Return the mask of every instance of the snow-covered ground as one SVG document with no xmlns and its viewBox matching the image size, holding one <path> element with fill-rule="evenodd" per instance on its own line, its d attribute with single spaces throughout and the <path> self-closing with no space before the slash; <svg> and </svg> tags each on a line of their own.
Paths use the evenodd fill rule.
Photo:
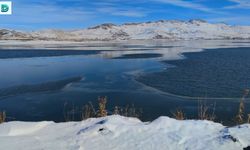
<svg viewBox="0 0 250 150">
<path fill-rule="evenodd" d="M 217 123 L 209 121 L 204 121 L 190 120 L 180 121 L 166 117 L 161 117 L 151 122 L 142 122 L 135 118 L 129 118 L 115 115 L 102 118 L 94 118 L 79 122 L 56 123 L 52 122 L 11 122 L 0 124 L 0 149 L 7 150 L 72 150 L 240 150 L 250 145 L 250 125 L 246 124 L 239 126 L 229 128 Z"/>
</svg>

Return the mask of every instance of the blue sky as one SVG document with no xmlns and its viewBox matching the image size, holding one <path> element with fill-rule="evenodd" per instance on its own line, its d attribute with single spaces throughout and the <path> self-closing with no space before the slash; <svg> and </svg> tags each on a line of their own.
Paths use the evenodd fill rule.
<svg viewBox="0 0 250 150">
<path fill-rule="evenodd" d="M 10 16 L 0 16 L 0 28 L 4 28 L 32 30 L 51 28 L 66 29 L 75 29 L 88 27 L 103 23 L 110 23 L 121 24 L 127 22 L 139 22 L 159 20 L 176 20 L 203 19 L 209 22 L 224 22 L 233 25 L 250 25 L 250 0 L 12 0 L 13 6 L 13 14 Z"/>
</svg>

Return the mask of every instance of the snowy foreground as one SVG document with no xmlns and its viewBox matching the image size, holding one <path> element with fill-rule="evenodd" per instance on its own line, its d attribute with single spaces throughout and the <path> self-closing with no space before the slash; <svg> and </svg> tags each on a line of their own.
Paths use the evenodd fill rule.
<svg viewBox="0 0 250 150">
<path fill-rule="evenodd" d="M 42 150 L 40 149 L 49 150 L 51 149 L 56 150 L 110 150 L 114 149 L 121 150 L 134 150 L 138 149 L 143 150 L 182 150 L 186 149 L 193 150 L 202 150 L 206 149 L 213 150 L 240 150 L 250 145 L 250 125 L 248 124 L 230 128 L 228 128 L 220 124 L 208 121 L 196 121 L 194 120 L 180 121 L 166 117 L 161 117 L 152 122 L 142 122 L 137 119 L 118 116 L 109 116 L 109 117 L 90 119 L 80 122 L 57 123 L 51 122 L 11 122 L 0 124 L 0 149 L 7 150 Z"/>
</svg>

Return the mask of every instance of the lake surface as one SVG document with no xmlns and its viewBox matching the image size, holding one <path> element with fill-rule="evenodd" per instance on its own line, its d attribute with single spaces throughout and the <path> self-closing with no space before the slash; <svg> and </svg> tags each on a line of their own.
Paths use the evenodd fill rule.
<svg viewBox="0 0 250 150">
<path fill-rule="evenodd" d="M 244 48 L 226 48 L 205 50 L 204 52 L 196 53 L 184 53 L 185 59 L 168 61 L 164 61 L 165 64 L 173 65 L 166 70 L 138 77 L 138 81 L 142 82 L 148 85 L 158 89 L 178 96 L 195 97 L 220 98 L 238 98 L 242 96 L 244 89 L 248 89 L 250 86 L 250 47 Z"/>
<path fill-rule="evenodd" d="M 84 50 L 64 50 L 24 49 L 6 50 L 2 47 L 0 51 L 0 110 L 6 110 L 10 120 L 37 121 L 44 120 L 64 121 L 63 113 L 65 110 L 65 103 L 69 107 L 74 107 L 80 111 L 83 105 L 91 101 L 96 105 L 98 96 L 108 96 L 108 106 L 109 111 L 113 111 L 114 106 L 125 106 L 129 104 L 134 104 L 136 108 L 142 108 L 143 112 L 142 120 L 152 120 L 160 116 L 165 115 L 172 116 L 172 112 L 177 108 L 182 108 L 188 118 L 193 118 L 197 117 L 197 108 L 199 100 L 204 100 L 208 105 L 212 106 L 216 103 L 216 119 L 225 123 L 231 122 L 237 111 L 240 97 L 242 96 L 243 90 L 249 88 L 250 70 L 250 43 L 239 41 L 201 41 L 192 43 L 191 41 L 169 42 L 159 41 L 161 42 L 127 43 L 113 43 L 107 44 L 89 45 L 79 48 Z M 249 105 L 249 100 L 247 97 L 246 102 L 246 111 L 250 112 Z"/>
</svg>

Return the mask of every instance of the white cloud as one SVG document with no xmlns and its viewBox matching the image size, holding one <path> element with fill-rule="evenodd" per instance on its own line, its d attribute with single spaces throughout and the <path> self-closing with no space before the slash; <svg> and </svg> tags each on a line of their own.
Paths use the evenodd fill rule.
<svg viewBox="0 0 250 150">
<path fill-rule="evenodd" d="M 212 18 L 206 19 L 207 21 L 215 23 L 226 23 L 240 25 L 249 25 L 250 21 L 250 17 L 244 16 L 230 16 L 232 17 L 228 16 L 230 17 L 224 17 Z"/>
<path fill-rule="evenodd" d="M 147 16 L 147 14 L 148 12 L 142 10 L 130 9 L 120 9 L 116 7 L 100 7 L 102 8 L 97 8 L 97 11 L 103 13 L 105 13 L 116 16 L 134 17 L 143 17 Z"/>
<path fill-rule="evenodd" d="M 83 20 L 87 19 L 93 15 L 93 13 L 92 12 L 84 11 L 80 9 L 75 9 L 65 8 L 54 5 L 50 5 L 32 4 L 28 5 L 20 3 L 13 3 L 15 4 L 13 10 L 13 15 L 9 16 L 5 18 L 5 22 L 22 24 L 27 23 L 53 23 L 66 22 Z"/>
<path fill-rule="evenodd" d="M 152 0 L 152 1 L 164 3 L 173 5 L 181 7 L 193 9 L 202 11 L 207 12 L 215 12 L 214 10 L 205 6 L 204 5 L 192 2 L 190 2 L 182 0 Z"/>
<path fill-rule="evenodd" d="M 233 5 L 225 7 L 227 9 L 234 9 L 239 8 L 250 9 L 250 1 L 248 0 L 227 0 L 236 4 L 234 5 Z"/>
</svg>

